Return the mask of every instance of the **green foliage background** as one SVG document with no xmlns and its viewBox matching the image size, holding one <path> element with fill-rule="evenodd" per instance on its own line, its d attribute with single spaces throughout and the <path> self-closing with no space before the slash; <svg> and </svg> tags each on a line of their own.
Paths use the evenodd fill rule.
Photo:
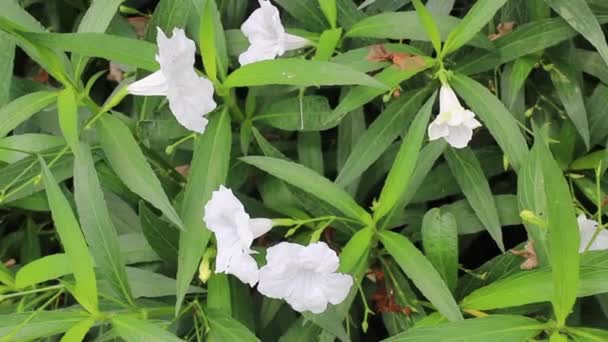
<svg viewBox="0 0 608 342">
<path fill-rule="evenodd" d="M 239 67 L 237 57 L 249 44 L 238 28 L 258 4 L 248 0 L 0 0 L 0 260 L 0 341 L 378 341 L 608 341 L 608 250 L 580 253 L 576 215 L 582 212 L 602 224 L 605 220 L 608 156 L 608 50 L 603 25 L 608 22 L 607 0 L 275 0 L 287 29 L 314 42 L 313 46 L 280 58 Z M 297 313 L 282 301 L 265 298 L 231 276 L 215 273 L 205 284 L 197 278 L 199 263 L 215 242 L 203 222 L 203 206 L 221 183 L 233 188 L 252 217 L 291 218 L 307 223 L 293 227 L 277 227 L 254 247 L 261 252 L 282 239 L 304 244 L 321 239 L 340 253 L 340 271 L 353 275 L 356 284 L 345 301 L 318 315 Z M 157 70 L 155 36 L 157 26 L 168 32 L 179 26 L 197 43 L 200 54 L 196 65 L 215 85 L 218 106 L 205 133 L 194 138 L 174 120 L 164 99 L 126 96 L 125 84 Z M 429 142 L 425 131 L 436 110 L 440 74 L 483 123 L 469 147 L 457 151 L 442 141 Z M 371 45 L 383 44 L 388 51 L 416 55 L 423 64 L 403 69 L 389 62 L 367 59 Z M 519 268 L 523 260 L 508 249 L 522 249 L 527 239 L 533 240 L 538 263 L 531 271 Z M 110 60 L 124 70 L 127 81 L 118 82 L 106 79 Z M 513 32 L 498 32 L 499 23 L 516 22 Z M 148 22 L 141 38 L 131 24 Z M 187 164 L 189 173 L 176 171 Z"/>
</svg>

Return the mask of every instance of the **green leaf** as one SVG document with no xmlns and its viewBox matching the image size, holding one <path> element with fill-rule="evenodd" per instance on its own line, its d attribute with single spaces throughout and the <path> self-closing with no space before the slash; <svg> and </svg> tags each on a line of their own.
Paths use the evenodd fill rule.
<svg viewBox="0 0 608 342">
<path fill-rule="evenodd" d="M 478 0 L 465 16 L 450 33 L 443 47 L 442 55 L 444 56 L 458 49 L 471 40 L 483 27 L 489 21 L 493 18 L 495 14 L 508 0 Z"/>
<path fill-rule="evenodd" d="M 204 135 L 197 137 L 194 153 L 181 207 L 181 214 L 184 220 L 185 231 L 180 232 L 177 281 L 177 297 L 176 312 L 178 312 L 189 285 L 198 268 L 199 264 L 211 235 L 210 231 L 206 229 L 203 219 L 204 213 L 204 206 L 211 197 L 213 191 L 217 190 L 221 184 L 225 182 L 228 172 L 232 137 L 231 136 L 230 119 L 228 114 L 226 110 L 220 115 L 214 115 Z"/>
<path fill-rule="evenodd" d="M 252 165 L 298 188 L 315 196 L 319 199 L 328 203 L 349 217 L 366 224 L 371 222 L 371 216 L 352 199 L 349 194 L 335 184 L 320 175 L 314 171 L 303 166 L 289 161 L 268 157 L 252 156 L 239 158 L 244 162 Z"/>
<path fill-rule="evenodd" d="M 404 272 L 412 281 L 421 292 L 437 309 L 442 314 L 450 321 L 457 321 L 463 319 L 462 315 L 446 284 L 425 256 L 405 237 L 399 234 L 389 231 L 381 231 L 378 235 L 382 243 Z"/>
<path fill-rule="evenodd" d="M 357 86 L 349 90 L 347 94 L 333 112 L 329 118 L 330 121 L 338 120 L 347 113 L 362 106 L 375 98 L 385 92 L 385 89 L 381 89 L 364 86 Z M 401 70 L 394 65 L 383 70 L 375 76 L 376 80 L 385 84 L 391 88 L 397 87 L 400 83 L 405 81 L 429 67 L 432 66 L 432 62 L 427 59 L 424 59 L 425 64 L 419 67 L 417 66 L 405 70 Z M 404 94 L 402 97 L 408 96 Z"/>
<path fill-rule="evenodd" d="M 551 155 L 550 151 L 538 134 L 534 145 L 539 151 L 536 155 L 540 160 L 544 181 L 544 190 L 547 201 L 547 218 L 549 230 L 548 237 L 550 255 L 549 256 L 552 272 L 554 291 L 552 302 L 557 320 L 560 325 L 564 323 L 574 304 L 576 297 L 576 292 L 579 282 L 579 231 L 568 184 L 564 178 L 561 170 Z"/>
<path fill-rule="evenodd" d="M 500 250 L 504 252 L 504 247 L 501 226 L 497 210 L 488 181 L 485 176 L 480 163 L 470 148 L 459 150 L 451 148 L 447 148 L 444 153 L 450 169 L 465 196 L 481 222 L 486 228 L 498 246 Z"/>
<path fill-rule="evenodd" d="M 466 199 L 464 200 L 458 201 L 440 207 L 443 213 L 450 213 L 455 216 L 459 235 L 465 235 L 472 234 L 484 231 L 486 228 L 480 221 Z M 520 211 L 518 208 L 517 200 L 516 196 L 506 194 L 504 195 L 498 195 L 494 196 L 494 201 L 496 204 L 500 220 L 502 226 L 518 225 L 522 224 L 521 219 L 519 215 Z"/>
<path fill-rule="evenodd" d="M 228 275 L 223 273 L 213 274 L 209 279 L 207 283 L 207 308 L 222 311 L 228 315 L 232 315 L 232 309 L 230 285 Z"/>
<path fill-rule="evenodd" d="M 341 169 L 335 181 L 341 187 L 347 186 L 371 166 L 403 131 L 409 121 L 414 114 L 420 107 L 425 97 L 428 96 L 429 91 L 424 88 L 413 92 L 410 96 L 403 96 L 398 99 L 387 106 L 363 134 L 357 140 L 357 141 Z"/>
<path fill-rule="evenodd" d="M 308 86 L 341 85 L 363 85 L 388 90 L 387 86 L 379 82 L 367 75 L 342 65 L 329 62 L 309 60 L 285 58 L 254 63 L 246 65 L 236 70 L 229 75 L 224 83 L 225 87 L 238 87 L 255 86 L 275 84 L 285 85 Z"/>
<path fill-rule="evenodd" d="M 225 79 L 229 65 L 226 40 L 226 34 L 224 30 L 224 24 L 221 19 L 221 14 L 217 7 L 217 2 L 214 0 L 183 0 L 180 10 L 189 6 L 183 4 L 192 1 L 193 7 L 188 24 L 189 31 L 192 31 L 193 39 L 199 43 L 199 47 L 202 49 L 203 44 L 211 44 L 211 42 L 203 42 L 203 40 L 213 40 L 213 45 L 216 69 L 219 73 L 220 79 Z M 206 20 L 211 20 L 206 25 L 212 24 L 214 30 L 209 30 L 209 26 L 205 26 L 205 34 L 201 31 L 203 22 L 198 22 Z M 237 55 L 244 51 L 249 46 L 245 37 L 245 42 L 244 49 L 237 54 Z M 174 24 L 181 25 L 180 20 L 176 20 Z M 205 18 L 199 15 L 205 11 Z M 227 6 L 223 2 L 220 6 Z M 227 46 L 233 49 L 233 45 Z M 202 58 L 206 58 L 204 52 Z M 208 45 L 205 49 L 210 48 Z M 205 5 L 209 2 L 209 6 Z M 213 32 L 211 36 L 209 32 Z M 242 34 L 240 30 L 237 31 Z"/>
<path fill-rule="evenodd" d="M 418 112 L 402 142 L 398 153 L 393 164 L 380 194 L 379 200 L 374 208 L 374 218 L 376 222 L 390 212 L 404 195 L 414 171 L 422 145 L 422 143 L 427 131 L 428 122 L 430 117 L 436 94 L 433 94 L 427 101 Z"/>
<path fill-rule="evenodd" d="M 520 211 L 527 210 L 532 211 L 536 216 L 544 218 L 546 214 L 547 201 L 544 188 L 544 180 L 542 168 L 538 154 L 543 152 L 537 148 L 533 148 L 527 156 L 527 160 L 518 174 L 517 187 L 518 208 Z M 535 244 L 535 248 L 540 266 L 549 265 L 549 254 L 546 228 L 540 227 L 529 222 L 523 222 L 531 239 L 533 239 Z"/>
<path fill-rule="evenodd" d="M 491 283 L 474 291 L 462 300 L 461 305 L 462 309 L 487 310 L 512 307 L 535 303 L 550 301 L 554 298 L 555 291 L 552 278 L 551 271 L 548 267 L 527 271 L 520 271 L 507 277 Z M 606 251 L 592 251 L 581 258 L 579 287 L 575 294 L 578 298 L 608 292 L 608 262 L 606 258 L 608 255 Z"/>
<path fill-rule="evenodd" d="M 326 61 L 330 60 L 334 52 L 337 45 L 339 44 L 343 29 L 339 28 L 335 29 L 326 30 L 321 34 L 314 58 L 315 60 Z M 322 1 L 328 1 L 326 0 L 319 0 Z M 336 1 L 332 0 L 330 1 Z"/>
<path fill-rule="evenodd" d="M 116 333 L 126 341 L 133 342 L 146 342 L 153 341 L 174 342 L 183 341 L 183 340 L 170 333 L 157 325 L 150 322 L 141 320 L 125 315 L 116 315 L 111 320 L 112 326 Z"/>
<path fill-rule="evenodd" d="M 9 190 L 2 199 L 4 203 L 7 203 L 22 199 L 36 192 L 45 188 L 44 183 L 34 181 L 39 176 L 41 169 L 36 156 L 30 156 L 15 163 L 2 168 L 0 174 L 0 188 L 9 188 Z M 71 177 L 73 166 L 73 155 L 68 152 L 59 158 L 60 149 L 55 149 L 44 154 L 44 158 L 48 163 L 56 157 L 59 159 L 52 165 L 51 169 L 57 181 L 62 181 Z M 19 181 L 14 181 L 20 177 Z"/>
<path fill-rule="evenodd" d="M 600 342 L 608 340 L 608 331 L 594 328 L 572 327 L 568 327 L 567 330 L 568 334 L 572 337 L 575 342 Z"/>
<path fill-rule="evenodd" d="M 337 14 L 336 0 L 318 0 L 321 9 L 327 20 L 332 28 L 336 28 Z"/>
<path fill-rule="evenodd" d="M 101 33 L 105 32 L 115 15 L 119 7 L 125 0 L 94 0 L 82 18 L 77 30 L 78 33 Z M 82 56 L 74 54 L 72 57 L 76 78 L 81 75 L 88 61 L 87 59 Z"/>
<path fill-rule="evenodd" d="M 89 146 L 83 143 L 75 147 L 80 150 L 76 155 L 74 166 L 74 196 L 82 228 L 98 271 L 101 276 L 109 281 L 112 287 L 127 303 L 132 304 L 132 297 L 124 265 L 124 261 L 121 256 L 117 232 L 110 215 L 96 170 L 95 165 Z"/>
<path fill-rule="evenodd" d="M 148 298 L 163 297 L 174 297 L 176 293 L 176 280 L 161 274 L 135 267 L 127 267 L 126 270 L 127 274 L 134 298 L 139 298 L 144 297 Z M 187 293 L 205 293 L 203 289 L 193 286 L 189 286 Z"/>
<path fill-rule="evenodd" d="M 139 202 L 139 210 L 138 210 L 143 234 L 150 245 L 163 261 L 173 265 L 177 264 L 177 259 L 179 244 L 179 235 L 176 230 L 166 230 L 166 222 L 157 217 L 155 213 L 146 205 L 144 201 Z"/>
<path fill-rule="evenodd" d="M 67 88 L 59 92 L 57 99 L 57 101 L 59 124 L 62 134 L 73 153 L 77 155 L 80 149 L 79 144 L 78 117 L 78 111 L 75 92 L 71 88 Z"/>
<path fill-rule="evenodd" d="M 470 106 L 472 111 L 481 118 L 484 124 L 507 156 L 510 164 L 517 171 L 522 166 L 528 150 L 526 142 L 514 117 L 505 107 L 503 103 L 499 100 L 486 88 L 472 79 L 460 74 L 456 74 L 450 79 L 450 83 L 456 91 L 465 101 Z"/>
<path fill-rule="evenodd" d="M 97 131 L 101 145 L 110 164 L 116 173 L 128 188 L 132 191 L 137 194 L 163 212 L 171 222 L 181 229 L 183 229 L 184 225 L 172 206 L 163 189 L 160 182 L 147 161 L 142 151 L 126 125 L 119 119 L 111 115 L 105 114 L 99 119 L 97 126 Z"/>
<path fill-rule="evenodd" d="M 23 30 L 38 32 L 41 32 L 45 30 L 43 26 L 32 16 L 23 8 L 20 6 L 18 1 L 14 1 L 3 1 L 2 6 L 2 12 L 0 13 L 0 17 L 9 19 L 13 23 L 17 24 L 16 26 Z"/>
<path fill-rule="evenodd" d="M 96 322 L 94 318 L 90 317 L 92 318 L 87 318 L 79 322 L 67 331 L 60 341 L 61 342 L 80 342 L 84 340 L 86 335 L 91 328 Z"/>
<path fill-rule="evenodd" d="M 75 293 L 79 302 L 91 312 L 96 312 L 98 303 L 97 292 L 96 279 L 93 267 L 93 262 L 85 241 L 75 216 L 70 205 L 65 196 L 59 187 L 53 175 L 43 159 L 39 157 L 47 196 L 54 224 L 69 261 L 70 266 L 73 270 L 74 276 L 76 280 Z"/>
<path fill-rule="evenodd" d="M 450 212 L 442 213 L 440 209 L 435 208 L 428 211 L 423 218 L 421 233 L 422 233 L 422 242 L 426 256 L 445 282 L 452 292 L 456 288 L 458 276 L 458 230 L 455 217 Z"/>
<path fill-rule="evenodd" d="M 34 133 L 24 133 L 26 134 L 12 135 L 4 138 L 0 138 L 0 161 L 5 163 L 12 164 L 25 158 L 28 157 L 28 154 L 9 149 L 17 149 L 23 151 L 34 152 L 38 152 L 51 149 L 65 145 L 65 141 L 63 137 L 51 135 Z"/>
<path fill-rule="evenodd" d="M 463 57 L 463 60 L 457 64 L 456 70 L 465 74 L 473 74 L 493 69 L 497 66 L 527 55 L 541 51 L 573 37 L 578 33 L 568 25 L 565 21 L 560 18 L 550 18 L 527 23 L 517 28 L 512 32 L 499 38 L 495 42 L 496 50 L 488 52 L 484 51 L 474 52 Z"/>
<path fill-rule="evenodd" d="M 586 103 L 587 112 L 589 116 L 589 122 L 591 138 L 591 145 L 602 144 L 606 143 L 606 138 L 608 134 L 608 107 L 607 103 L 608 95 L 608 87 L 601 83 L 599 83 Z"/>
<path fill-rule="evenodd" d="M 606 43 L 605 36 L 597 20 L 589 7 L 584 0 L 545 0 L 551 7 L 554 10 L 576 30 L 584 36 L 597 50 L 607 64 L 608 64 L 608 46 Z"/>
<path fill-rule="evenodd" d="M 151 71 L 155 71 L 159 69 L 158 64 L 155 59 L 157 49 L 155 45 L 145 41 L 99 33 L 37 33 L 21 32 L 20 34 L 33 43 L 50 49 L 54 49 L 76 53 L 88 57 L 98 57 L 116 62 Z"/>
<path fill-rule="evenodd" d="M 534 337 L 547 327 L 545 325 L 533 319 L 522 316 L 492 315 L 491 316 L 460 321 L 442 324 L 434 326 L 416 328 L 397 335 L 385 340 L 387 342 L 415 342 L 438 341 L 469 342 L 504 341 L 526 341 Z"/>
<path fill-rule="evenodd" d="M 317 131 L 326 130 L 337 125 L 338 120 L 330 121 L 326 119 L 331 115 L 331 110 L 327 97 L 316 95 L 303 96 L 301 102 L 299 97 L 292 97 L 272 102 L 265 108 L 261 108 L 260 113 L 251 118 L 254 122 L 258 121 L 276 128 L 289 131 Z"/>
<path fill-rule="evenodd" d="M 324 15 L 320 8 L 318 1 L 312 0 L 276 0 L 276 3 L 284 9 L 288 13 L 302 24 L 306 29 L 314 31 L 319 31 L 327 26 L 326 22 L 323 17 Z"/>
<path fill-rule="evenodd" d="M 23 122 L 30 118 L 34 114 L 40 111 L 55 101 L 58 94 L 57 92 L 40 91 L 28 94 L 14 100 L 8 104 L 0 108 L 0 137 L 4 137 L 16 127 Z"/>
<path fill-rule="evenodd" d="M 324 173 L 324 165 L 322 143 L 321 135 L 317 132 L 299 132 L 297 142 L 298 159 L 300 164 L 313 170 L 322 176 Z"/>
<path fill-rule="evenodd" d="M 15 51 L 15 41 L 8 33 L 0 32 L 0 108 L 4 106 L 9 100 L 10 93 L 13 74 Z"/>
<path fill-rule="evenodd" d="M 441 35 L 438 28 L 433 19 L 430 11 L 418 0 L 413 0 L 412 2 L 416 11 L 429 38 L 438 56 L 441 52 Z"/>
<path fill-rule="evenodd" d="M 20 268 L 15 278 L 15 286 L 20 289 L 51 280 L 58 279 L 63 276 L 72 273 L 72 269 L 70 265 L 70 261 L 66 255 L 66 254 L 61 253 L 59 254 L 52 254 L 33 261 Z"/>
<path fill-rule="evenodd" d="M 402 39 L 407 39 L 423 41 L 429 41 L 429 37 L 418 15 L 415 11 L 406 11 L 404 12 L 386 12 L 365 18 L 353 25 L 345 35 L 347 37 L 360 37 L 401 40 Z M 433 15 L 432 17 L 437 26 L 442 42 L 446 39 L 453 29 L 458 26 L 461 20 L 455 17 L 440 15 Z M 492 45 L 488 38 L 478 34 L 475 38 L 470 41 L 470 45 L 487 49 L 491 49 Z"/>
<path fill-rule="evenodd" d="M 215 35 L 214 15 L 217 11 L 215 0 L 206 0 L 203 5 L 202 13 L 200 21 L 199 34 L 199 44 L 205 70 L 207 76 L 213 83 L 217 82 L 217 57 Z"/>
<path fill-rule="evenodd" d="M 352 274 L 358 269 L 360 268 L 359 265 L 366 263 L 372 247 L 371 245 L 374 232 L 371 227 L 367 227 L 360 230 L 352 236 L 346 245 L 345 245 L 340 254 L 340 272 Z"/>
<path fill-rule="evenodd" d="M 66 331 L 87 317 L 82 311 L 68 310 L 57 310 L 53 311 L 27 312 L 15 314 L 0 315 L 0 336 L 9 341 L 29 341 L 58 334 Z M 22 323 L 29 319 L 26 324 Z"/>
<path fill-rule="evenodd" d="M 568 116 L 576 128 L 583 140 L 587 149 L 590 149 L 590 134 L 589 125 L 587 119 L 587 114 L 580 85 L 578 80 L 580 75 L 567 64 L 557 61 L 550 72 L 552 82 Z"/>
<path fill-rule="evenodd" d="M 538 59 L 534 57 L 523 57 L 515 60 L 511 67 L 507 66 L 508 69 L 504 69 L 507 74 L 503 82 L 507 83 L 501 87 L 501 92 L 502 96 L 501 99 L 508 110 L 512 111 L 518 98 L 518 96 L 535 65 L 538 61 Z"/>
<path fill-rule="evenodd" d="M 205 313 L 209 323 L 210 329 L 210 333 L 214 336 L 218 338 L 218 340 L 252 342 L 258 342 L 260 341 L 252 332 L 239 322 L 220 310 L 214 309 L 207 309 Z"/>
</svg>

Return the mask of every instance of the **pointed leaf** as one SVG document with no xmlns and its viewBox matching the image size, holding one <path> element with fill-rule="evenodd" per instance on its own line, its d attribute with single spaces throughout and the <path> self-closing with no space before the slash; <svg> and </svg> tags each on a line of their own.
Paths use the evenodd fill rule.
<svg viewBox="0 0 608 342">
<path fill-rule="evenodd" d="M 383 231 L 378 234 L 382 243 L 404 272 L 412 281 L 421 292 L 437 309 L 442 314 L 450 321 L 457 321 L 463 319 L 461 312 L 444 281 L 424 255 L 405 237 L 399 234 L 389 231 Z"/>
<path fill-rule="evenodd" d="M 140 196 L 160 210 L 166 215 L 168 219 L 178 227 L 183 229 L 184 225 L 166 195 L 157 177 L 147 161 L 142 151 L 126 125 L 119 119 L 105 113 L 99 120 L 97 128 L 101 145 L 109 162 L 116 173 L 129 189 Z"/>
</svg>

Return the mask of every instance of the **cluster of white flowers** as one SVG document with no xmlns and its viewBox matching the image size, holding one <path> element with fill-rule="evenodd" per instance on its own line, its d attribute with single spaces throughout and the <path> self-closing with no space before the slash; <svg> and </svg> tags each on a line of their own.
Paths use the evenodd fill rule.
<svg viewBox="0 0 608 342">
<path fill-rule="evenodd" d="M 171 111 L 181 125 L 191 131 L 203 133 L 208 122 L 204 116 L 216 108 L 216 104 L 213 98 L 214 92 L 213 84 L 207 78 L 198 76 L 194 67 L 196 47 L 194 41 L 187 38 L 183 29 L 175 28 L 172 37 L 168 38 L 163 31 L 157 28 L 157 38 L 158 52 L 156 59 L 160 65 L 160 70 L 128 86 L 128 92 L 133 95 L 150 96 L 166 96 L 168 100 Z M 301 48 L 306 46 L 310 43 L 307 39 L 286 33 L 280 19 L 278 9 L 266 0 L 259 0 L 260 8 L 254 11 L 248 19 L 242 25 L 241 29 L 250 42 L 249 48 L 238 58 L 241 65 L 272 59 L 282 55 L 287 51 Z"/>
<path fill-rule="evenodd" d="M 258 292 L 272 298 L 283 299 L 297 311 L 310 311 L 314 313 L 324 312 L 329 303 L 338 304 L 346 298 L 353 284 L 353 279 L 349 275 L 338 273 L 339 259 L 335 252 L 322 242 L 313 243 L 307 246 L 286 242 L 282 242 L 267 249 L 266 256 L 267 264 L 260 269 L 251 255 L 256 252 L 250 249 L 254 239 L 268 232 L 272 227 L 272 221 L 268 219 L 251 219 L 240 202 L 228 188 L 221 186 L 219 190 L 213 192 L 211 199 L 206 205 L 204 219 L 208 229 L 214 233 L 217 241 L 217 251 L 215 272 L 231 274 L 253 287 L 258 282 Z"/>
</svg>

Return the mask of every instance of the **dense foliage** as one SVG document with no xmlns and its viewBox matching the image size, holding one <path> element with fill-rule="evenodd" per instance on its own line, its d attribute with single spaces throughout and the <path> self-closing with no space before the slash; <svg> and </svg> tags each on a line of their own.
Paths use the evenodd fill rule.
<svg viewBox="0 0 608 342">
<path fill-rule="evenodd" d="M 608 0 L 271 0 L 0 0 L 0 341 L 474 341 L 608 341 L 608 232 L 604 232 L 608 199 L 608 50 L 603 25 L 608 22 Z"/>
</svg>

